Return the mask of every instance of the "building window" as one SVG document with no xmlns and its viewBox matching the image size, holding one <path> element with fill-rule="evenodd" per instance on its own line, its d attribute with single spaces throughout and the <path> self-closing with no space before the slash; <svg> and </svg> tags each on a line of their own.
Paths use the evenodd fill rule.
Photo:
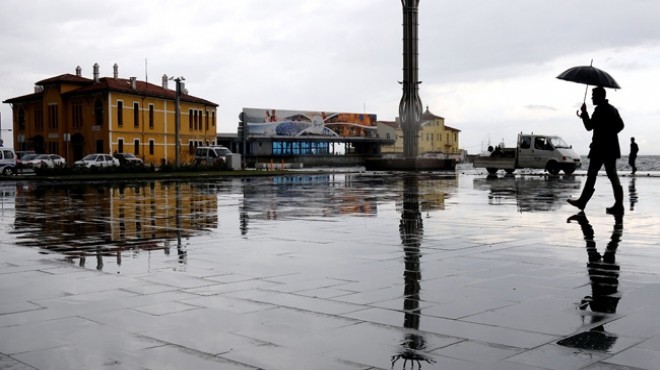
<svg viewBox="0 0 660 370">
<path fill-rule="evenodd" d="M 122 139 L 118 139 L 118 151 L 119 153 L 123 153 L 124 151 L 124 140 Z"/>
<path fill-rule="evenodd" d="M 210 112 L 206 111 L 205 120 L 205 130 L 208 131 L 209 129 L 209 117 L 210 119 L 209 113 Z"/>
<path fill-rule="evenodd" d="M 215 112 L 214 110 L 211 114 L 211 123 L 214 128 L 216 125 L 216 117 Z"/>
<path fill-rule="evenodd" d="M 195 150 L 194 147 L 194 143 L 193 141 L 189 141 L 189 154 L 193 154 Z"/>
<path fill-rule="evenodd" d="M 72 128 L 77 129 L 78 129 L 82 127 L 83 117 L 83 106 L 82 102 L 78 101 L 77 101 L 72 104 Z"/>
<path fill-rule="evenodd" d="M 97 99 L 94 106 L 95 125 L 100 126 L 103 124 L 103 104 L 101 100 Z"/>
<path fill-rule="evenodd" d="M 118 101 L 117 104 L 117 121 L 118 127 L 123 127 L 123 101 Z"/>
<path fill-rule="evenodd" d="M 140 117 L 139 110 L 139 105 L 137 102 L 133 104 L 134 111 L 133 113 L 134 127 L 137 128 L 139 127 L 139 115 Z"/>
<path fill-rule="evenodd" d="M 48 149 L 49 153 L 58 153 L 59 151 L 59 146 L 57 142 L 48 142 Z"/>
<path fill-rule="evenodd" d="M 18 127 L 20 131 L 26 130 L 25 129 L 25 112 L 21 107 L 18 111 Z"/>
<path fill-rule="evenodd" d="M 140 142 L 137 138 L 135 141 L 134 139 L 134 153 L 136 156 L 140 155 Z"/>
<path fill-rule="evenodd" d="M 155 105 L 151 104 L 149 106 L 149 128 L 152 129 L 154 128 L 154 106 Z"/>
<path fill-rule="evenodd" d="M 37 107 L 34 111 L 35 129 L 38 130 L 43 130 L 43 110 L 41 107 Z"/>
<path fill-rule="evenodd" d="M 189 130 L 192 130 L 193 128 L 193 117 L 192 110 L 189 110 L 188 115 L 189 126 Z"/>
<path fill-rule="evenodd" d="M 154 140 L 149 140 L 149 153 L 150 155 L 154 155 Z"/>
<path fill-rule="evenodd" d="M 50 104 L 48 107 L 48 128 L 51 129 L 57 129 L 59 124 L 58 119 L 58 105 L 56 104 Z"/>
</svg>

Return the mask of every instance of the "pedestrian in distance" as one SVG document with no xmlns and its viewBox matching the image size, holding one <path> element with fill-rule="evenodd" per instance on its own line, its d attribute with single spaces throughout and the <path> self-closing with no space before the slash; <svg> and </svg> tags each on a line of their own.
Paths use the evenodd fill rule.
<svg viewBox="0 0 660 370">
<path fill-rule="evenodd" d="M 638 144 L 635 142 L 635 138 L 631 136 L 630 152 L 628 160 L 629 165 L 631 166 L 632 170 L 633 171 L 630 173 L 634 175 L 637 171 L 636 163 L 637 154 L 639 150 Z"/>
<path fill-rule="evenodd" d="M 599 86 L 592 90 L 592 102 L 596 107 L 591 117 L 588 115 L 586 104 L 582 104 L 580 116 L 587 131 L 593 131 L 589 154 L 589 166 L 587 172 L 587 179 L 579 199 L 568 199 L 568 203 L 583 211 L 595 191 L 594 187 L 599 170 L 604 166 L 607 176 L 611 183 L 615 201 L 613 206 L 606 209 L 607 213 L 621 216 L 624 212 L 623 199 L 623 190 L 618 177 L 616 166 L 616 161 L 621 157 L 618 137 L 618 133 L 625 127 L 617 109 L 611 105 L 606 97 L 606 92 L 604 88 Z"/>
</svg>

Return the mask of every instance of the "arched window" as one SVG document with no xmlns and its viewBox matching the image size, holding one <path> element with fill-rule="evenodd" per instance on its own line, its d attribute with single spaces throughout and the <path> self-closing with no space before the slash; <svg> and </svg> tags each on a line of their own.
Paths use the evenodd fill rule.
<svg viewBox="0 0 660 370">
<path fill-rule="evenodd" d="M 103 124 L 103 104 L 101 100 L 102 99 L 97 99 L 95 103 L 94 107 L 95 125 L 100 126 Z"/>
</svg>

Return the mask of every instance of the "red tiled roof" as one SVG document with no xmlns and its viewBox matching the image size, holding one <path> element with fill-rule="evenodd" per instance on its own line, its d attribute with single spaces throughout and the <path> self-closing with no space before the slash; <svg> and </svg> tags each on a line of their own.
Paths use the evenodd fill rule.
<svg viewBox="0 0 660 370">
<path fill-rule="evenodd" d="M 427 121 L 440 119 L 444 120 L 444 118 L 436 115 L 432 114 L 427 106 L 425 113 L 424 111 L 421 117 L 421 121 Z"/>
<path fill-rule="evenodd" d="M 63 96 L 73 96 L 95 92 L 120 92 L 138 95 L 142 95 L 159 98 L 176 100 L 176 90 L 165 89 L 160 86 L 143 81 L 136 80 L 136 89 L 132 88 L 130 79 L 103 77 L 98 82 L 63 94 Z M 179 99 L 183 101 L 218 106 L 218 104 L 210 101 L 186 94 L 182 94 Z"/>
<path fill-rule="evenodd" d="M 61 74 L 63 75 L 56 76 L 39 81 L 35 84 L 40 85 L 44 85 L 60 83 L 65 82 L 83 84 L 89 84 L 93 82 L 93 80 L 83 77 L 75 75 L 69 74 Z"/>
<path fill-rule="evenodd" d="M 4 101 L 3 102 L 3 103 L 14 104 L 12 103 L 27 102 L 31 101 L 40 100 L 43 96 L 43 92 L 37 92 L 39 93 L 34 93 L 17 97 L 11 98 Z"/>
</svg>

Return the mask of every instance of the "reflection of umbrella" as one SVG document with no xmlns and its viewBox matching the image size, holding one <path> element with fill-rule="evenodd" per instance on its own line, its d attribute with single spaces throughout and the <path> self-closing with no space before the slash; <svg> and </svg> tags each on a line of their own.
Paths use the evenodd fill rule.
<svg viewBox="0 0 660 370">
<path fill-rule="evenodd" d="M 586 100 L 586 96 L 589 85 L 607 87 L 617 89 L 621 88 L 617 82 L 608 73 L 590 65 L 591 66 L 579 66 L 571 68 L 558 75 L 557 78 L 563 80 L 585 84 L 587 85 L 587 89 L 585 91 L 585 95 L 584 100 Z"/>
</svg>

